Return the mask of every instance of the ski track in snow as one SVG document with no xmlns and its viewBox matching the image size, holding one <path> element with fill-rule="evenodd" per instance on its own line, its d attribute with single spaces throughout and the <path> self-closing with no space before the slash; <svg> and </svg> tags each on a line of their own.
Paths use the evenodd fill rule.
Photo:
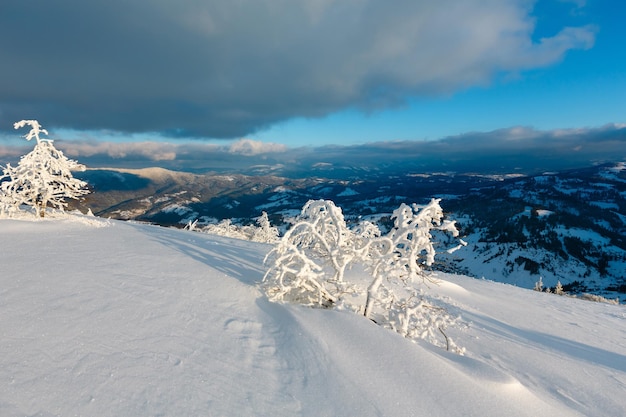
<svg viewBox="0 0 626 417">
<path fill-rule="evenodd" d="M 626 332 L 624 308 L 543 294 L 482 280 L 442 274 L 443 283 L 428 290 L 449 302 L 469 326 L 447 331 L 459 345 L 467 347 L 467 356 L 454 355 L 426 344 L 411 342 L 356 315 L 347 312 L 318 310 L 267 302 L 255 285 L 264 275 L 263 258 L 270 246 L 195 233 L 121 222 L 73 217 L 40 221 L 0 220 L 2 262 L 0 281 L 0 416 L 170 416 L 193 415 L 222 416 L 330 416 L 345 415 L 374 416 L 593 416 L 626 415 Z"/>
</svg>

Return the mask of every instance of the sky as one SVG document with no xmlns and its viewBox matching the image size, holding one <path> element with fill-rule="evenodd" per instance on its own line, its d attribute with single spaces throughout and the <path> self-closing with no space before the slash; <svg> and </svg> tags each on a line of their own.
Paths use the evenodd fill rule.
<svg viewBox="0 0 626 417">
<path fill-rule="evenodd" d="M 114 0 L 85 2 L 74 0 L 5 0 L 0 6 L 0 155 L 19 138 L 11 126 L 21 119 L 38 119 L 54 138 L 95 147 L 128 147 L 127 143 L 159 143 L 166 147 L 195 142 L 211 146 L 242 143 L 271 153 L 284 148 L 361 145 L 380 142 L 438 140 L 521 128 L 550 135 L 557 131 L 586 129 L 590 132 L 626 122 L 626 52 L 622 45 L 626 33 L 617 1 L 599 0 L 443 0 L 439 1 L 397 0 L 392 5 L 374 0 L 247 0 L 225 2 L 217 0 Z"/>
</svg>

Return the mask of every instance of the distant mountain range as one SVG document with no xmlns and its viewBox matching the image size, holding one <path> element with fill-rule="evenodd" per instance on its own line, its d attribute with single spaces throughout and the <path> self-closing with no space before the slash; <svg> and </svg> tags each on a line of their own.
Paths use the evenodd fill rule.
<svg viewBox="0 0 626 417">
<path fill-rule="evenodd" d="M 534 175 L 510 174 L 486 175 L 441 172 L 432 174 L 369 172 L 360 175 L 354 170 L 344 179 L 315 176 L 299 179 L 268 175 L 222 175 L 179 172 L 158 168 L 130 169 L 91 169 L 76 175 L 89 183 L 93 191 L 77 208 L 84 210 L 90 208 L 97 216 L 149 222 L 167 226 L 181 227 L 196 219 L 201 224 L 228 218 L 248 225 L 265 210 L 275 225 L 285 226 L 289 218 L 295 216 L 308 199 L 330 199 L 340 206 L 349 222 L 368 217 L 376 219 L 384 226 L 390 213 L 402 203 L 423 203 L 434 197 L 442 199 L 441 205 L 458 224 L 467 246 L 452 254 L 441 254 L 436 268 L 448 270 L 531 288 L 541 278 L 546 286 L 553 287 L 559 281 L 571 292 L 590 292 L 611 297 L 626 294 L 626 166 L 622 163 Z"/>
<path fill-rule="evenodd" d="M 626 295 L 626 166 L 622 163 L 512 179 L 484 187 L 476 188 L 469 193 L 447 202 L 446 207 L 459 222 L 469 244 L 467 251 L 447 257 L 447 261 L 467 270 L 472 275 L 510 283 L 524 287 L 532 287 L 540 276 L 546 285 L 554 287 L 559 280 L 569 292 L 589 292 L 610 296 Z"/>
</svg>

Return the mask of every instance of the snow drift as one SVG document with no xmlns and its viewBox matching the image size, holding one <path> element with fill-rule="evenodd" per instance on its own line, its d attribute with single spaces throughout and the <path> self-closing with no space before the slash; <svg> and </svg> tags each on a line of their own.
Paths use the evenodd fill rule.
<svg viewBox="0 0 626 417">
<path fill-rule="evenodd" d="M 180 416 L 184 415 L 335 416 L 593 416 L 626 415 L 626 311 L 623 306 L 600 304 L 525 290 L 507 285 L 452 275 L 441 275 L 442 283 L 428 291 L 446 301 L 467 325 L 452 334 L 468 351 L 461 357 L 423 343 L 414 343 L 357 315 L 268 302 L 256 286 L 265 273 L 262 261 L 270 246 L 178 230 L 78 216 L 36 221 L 0 220 L 1 251 L 0 288 L 0 415 L 7 416 Z"/>
</svg>

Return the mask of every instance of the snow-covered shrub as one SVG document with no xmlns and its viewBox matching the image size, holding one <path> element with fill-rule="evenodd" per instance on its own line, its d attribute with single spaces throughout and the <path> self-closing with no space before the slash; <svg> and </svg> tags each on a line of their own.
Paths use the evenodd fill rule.
<svg viewBox="0 0 626 417">
<path fill-rule="evenodd" d="M 582 300 L 590 301 L 609 304 L 616 305 L 620 304 L 619 298 L 613 299 L 608 299 L 602 296 L 593 294 L 585 293 L 578 295 L 571 295 L 564 291 L 562 284 L 559 279 L 556 284 L 553 293 L 549 287 L 544 288 L 546 293 L 550 293 L 555 295 L 564 296 L 572 298 L 578 298 Z M 542 278 L 540 277 L 539 281 L 536 282 L 533 290 L 541 292 L 543 288 Z"/>
<path fill-rule="evenodd" d="M 191 221 L 185 226 L 185 230 L 198 231 L 215 235 L 263 243 L 277 243 L 279 235 L 278 228 L 271 225 L 268 216 L 266 212 L 262 212 L 262 215 L 256 219 L 258 226 L 250 225 L 240 225 L 233 223 L 232 219 L 225 219 L 215 224 L 211 224 L 201 227 L 198 226 L 198 220 Z"/>
<path fill-rule="evenodd" d="M 279 232 L 277 227 L 271 225 L 267 214 L 264 210 L 261 216 L 256 219 L 258 227 L 252 229 L 252 235 L 250 240 L 255 242 L 272 243 L 276 243 L 279 239 Z"/>
<path fill-rule="evenodd" d="M 453 340 L 445 332 L 446 329 L 455 325 L 460 321 L 460 317 L 451 315 L 444 307 L 438 305 L 434 300 L 429 298 L 422 289 L 411 289 L 408 297 L 392 300 L 388 309 L 388 317 L 387 326 L 407 338 L 412 339 L 422 339 L 436 346 L 443 347 L 454 352 L 462 354 L 465 350 L 457 346 Z"/>
<path fill-rule="evenodd" d="M 558 280 L 554 291 L 554 294 L 559 295 L 564 295 L 565 293 L 565 292 L 561 283 L 560 280 Z"/>
<path fill-rule="evenodd" d="M 22 156 L 17 166 L 13 167 L 9 163 L 3 170 L 3 175 L 0 179 L 5 179 L 0 186 L 4 195 L 3 201 L 10 200 L 14 210 L 18 209 L 22 205 L 27 205 L 33 207 L 37 216 L 43 217 L 48 206 L 56 208 L 62 211 L 67 205 L 65 198 L 77 199 L 89 193 L 86 182 L 73 178 L 71 171 L 84 170 L 84 166 L 66 157 L 62 151 L 56 149 L 51 140 L 41 139 L 38 135 L 47 133 L 36 120 L 23 120 L 14 124 L 15 130 L 29 124 L 31 130 L 24 137 L 28 140 L 35 138 L 37 142 L 33 150 L 26 155 Z"/>
<path fill-rule="evenodd" d="M 346 268 L 354 258 L 354 234 L 347 226 L 340 208 L 329 200 L 311 200 L 305 204 L 296 224 L 286 233 L 286 239 L 299 246 L 308 249 L 314 257 L 325 259 L 329 262 L 334 274 L 332 280 L 338 282 L 342 282 Z"/>
<path fill-rule="evenodd" d="M 342 294 L 352 291 L 343 282 L 345 271 L 357 254 L 355 250 L 355 235 L 347 226 L 341 210 L 330 200 L 311 200 L 306 203 L 294 224 L 285 234 L 273 250 L 268 253 L 266 260 L 270 265 L 262 284 L 267 296 L 274 301 L 287 301 L 297 299 L 303 304 L 323 306 L 327 307 L 335 303 Z M 332 276 L 325 272 L 332 269 Z"/>
<path fill-rule="evenodd" d="M 373 278 L 367 292 L 367 299 L 364 312 L 364 316 L 369 316 L 376 303 L 385 305 L 385 300 L 376 300 L 389 291 L 388 286 L 405 287 L 414 283 L 417 279 L 435 281 L 424 273 L 423 267 L 432 265 L 436 253 L 432 240 L 432 230 L 441 230 L 449 232 L 454 236 L 458 236 L 458 232 L 454 226 L 454 222 L 443 219 L 444 215 L 439 203 L 440 199 L 432 199 L 430 203 L 422 207 L 415 204 L 411 206 L 403 204 L 393 212 L 394 225 L 387 235 L 380 237 L 368 255 L 367 263 Z"/>
<path fill-rule="evenodd" d="M 312 306 L 327 307 L 339 306 L 359 312 L 379 324 L 392 329 L 411 339 L 425 339 L 431 343 L 461 352 L 445 334 L 445 328 L 456 323 L 457 319 L 449 315 L 445 309 L 427 301 L 422 289 L 415 287 L 426 282 L 437 282 L 423 271 L 423 267 L 434 263 L 435 252 L 431 231 L 440 230 L 458 234 L 453 222 L 443 220 L 443 212 L 437 199 L 433 199 L 429 204 L 422 206 L 402 204 L 393 214 L 394 226 L 386 235 L 382 235 L 379 228 L 372 223 L 364 222 L 351 229 L 347 227 L 341 209 L 328 200 L 310 200 L 303 208 L 295 223 L 265 259 L 269 267 L 261 285 L 270 300 L 294 302 Z M 369 283 L 345 281 L 345 270 L 359 262 L 371 275 Z"/>
<path fill-rule="evenodd" d="M 196 220 L 189 220 L 187 224 L 185 225 L 184 230 L 193 231 L 195 231 L 197 226 L 198 220 L 199 219 L 194 219 Z"/>
<path fill-rule="evenodd" d="M 12 198 L 4 192 L 3 188 L 0 184 L 0 217 L 9 216 L 18 209 L 17 208 Z M 0 181 L 2 178 L 0 176 Z"/>
<path fill-rule="evenodd" d="M 201 230 L 202 232 L 219 236 L 229 237 L 244 240 L 249 240 L 248 235 L 244 231 L 242 227 L 233 223 L 231 219 L 225 219 L 216 224 L 209 224 L 205 226 Z"/>
<path fill-rule="evenodd" d="M 392 217 L 394 225 L 387 237 L 393 242 L 393 251 L 390 257 L 393 265 L 396 269 L 399 277 L 406 281 L 412 282 L 416 278 L 425 278 L 422 269 L 423 265 L 429 266 L 433 264 L 436 253 L 432 240 L 432 230 L 443 230 L 457 236 L 458 232 L 454 226 L 454 222 L 443 219 L 444 215 L 438 199 L 432 199 L 430 203 L 424 206 L 402 204 L 399 208 L 394 211 Z"/>
<path fill-rule="evenodd" d="M 437 306 L 427 299 L 422 288 L 417 289 L 415 285 L 427 283 L 436 284 L 436 280 L 422 269 L 433 264 L 436 252 L 432 239 L 432 231 L 441 230 L 458 237 L 458 233 L 452 221 L 444 220 L 444 215 L 439 203 L 440 199 L 432 199 L 430 203 L 424 206 L 402 204 L 393 214 L 394 225 L 388 234 L 374 240 L 368 252 L 366 263 L 373 278 L 367 289 L 364 311 L 365 316 L 390 328 L 410 339 L 423 339 L 433 344 L 451 349 L 459 353 L 463 353 L 445 333 L 447 327 L 455 324 L 459 319 L 450 315 L 445 308 Z"/>
<path fill-rule="evenodd" d="M 337 299 L 326 287 L 326 275 L 323 266 L 311 259 L 303 248 L 283 240 L 268 254 L 268 259 L 273 259 L 261 285 L 266 295 L 270 301 L 280 302 L 284 301 L 311 306 L 329 307 L 336 303 Z"/>
<path fill-rule="evenodd" d="M 602 296 L 587 293 L 583 293 L 579 298 L 583 300 L 596 302 L 610 304 L 615 305 L 619 305 L 619 298 L 613 299 L 608 299 Z"/>
</svg>

